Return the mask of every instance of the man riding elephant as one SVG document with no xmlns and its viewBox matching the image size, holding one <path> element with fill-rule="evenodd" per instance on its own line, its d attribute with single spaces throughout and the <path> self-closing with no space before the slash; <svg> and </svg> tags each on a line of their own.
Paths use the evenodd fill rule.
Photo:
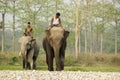
<svg viewBox="0 0 120 80">
<path fill-rule="evenodd" d="M 28 35 L 32 37 L 33 35 L 33 27 L 32 29 L 31 24 L 32 23 L 28 22 L 26 27 L 25 30 L 25 35 Z"/>
<path fill-rule="evenodd" d="M 55 16 L 52 17 L 51 22 L 50 29 L 53 27 L 62 27 L 60 16 L 60 13 L 58 11 Z"/>
<path fill-rule="evenodd" d="M 69 32 L 64 30 L 62 27 L 52 27 L 51 29 L 47 30 L 46 31 L 46 36 L 43 41 L 43 47 L 46 53 L 46 62 L 48 66 L 48 70 L 51 71 L 55 70 L 53 68 L 53 60 L 55 56 L 56 67 L 56 70 L 59 71 L 64 70 L 64 60 L 65 54 L 66 44 L 66 40 L 69 34 Z"/>
</svg>

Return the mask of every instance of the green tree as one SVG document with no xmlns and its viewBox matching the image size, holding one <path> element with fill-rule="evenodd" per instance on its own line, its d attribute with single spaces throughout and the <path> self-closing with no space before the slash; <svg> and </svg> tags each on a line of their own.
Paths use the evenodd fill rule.
<svg viewBox="0 0 120 80">
<path fill-rule="evenodd" d="M 0 51 L 4 52 L 5 44 L 4 46 L 5 42 L 4 43 L 5 40 L 5 25 L 4 27 L 5 23 L 5 15 L 7 11 L 7 9 L 8 1 L 6 0 L 0 0 L 0 6 L 1 4 L 0 11 L 2 15 L 2 50 Z"/>
</svg>

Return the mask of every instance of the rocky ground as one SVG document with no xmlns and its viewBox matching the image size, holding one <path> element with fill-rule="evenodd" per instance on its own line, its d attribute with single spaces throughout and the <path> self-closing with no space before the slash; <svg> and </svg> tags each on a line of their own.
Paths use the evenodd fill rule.
<svg viewBox="0 0 120 80">
<path fill-rule="evenodd" d="M 56 71 L 52 72 L 46 71 L 26 70 L 21 71 L 17 70 L 17 71 L 1 70 L 0 73 L 0 80 L 120 80 L 120 73 L 118 72 L 88 72 L 72 71 L 64 71 L 58 72 Z"/>
</svg>

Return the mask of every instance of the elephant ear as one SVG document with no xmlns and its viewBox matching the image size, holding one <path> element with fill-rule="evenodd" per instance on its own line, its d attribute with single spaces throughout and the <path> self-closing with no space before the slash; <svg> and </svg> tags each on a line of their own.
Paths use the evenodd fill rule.
<svg viewBox="0 0 120 80">
<path fill-rule="evenodd" d="M 50 36 L 50 30 L 45 30 L 46 34 L 46 38 L 49 38 Z"/>
<path fill-rule="evenodd" d="M 66 40 L 69 35 L 70 32 L 69 31 L 65 31 L 64 34 L 64 39 Z"/>
</svg>

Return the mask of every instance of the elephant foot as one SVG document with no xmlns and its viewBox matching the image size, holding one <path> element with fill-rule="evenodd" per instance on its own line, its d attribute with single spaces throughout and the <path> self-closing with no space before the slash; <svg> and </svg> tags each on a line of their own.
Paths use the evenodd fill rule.
<svg viewBox="0 0 120 80">
<path fill-rule="evenodd" d="M 63 67 L 62 65 L 61 70 L 64 70 L 64 66 Z"/>
<path fill-rule="evenodd" d="M 52 68 L 48 68 L 49 71 L 54 71 L 54 70 L 53 66 Z"/>
<path fill-rule="evenodd" d="M 62 69 L 58 68 L 56 68 L 56 71 L 62 71 Z"/>
<path fill-rule="evenodd" d="M 25 60 L 23 60 L 23 69 L 27 68 L 25 66 Z"/>
<path fill-rule="evenodd" d="M 26 68 L 24 64 L 23 67 L 24 70 Z"/>
<path fill-rule="evenodd" d="M 62 70 L 62 66 L 60 65 L 56 65 L 56 71 L 61 71 Z"/>
<path fill-rule="evenodd" d="M 26 69 L 31 69 L 30 64 L 31 63 L 27 62 L 26 67 Z"/>
<path fill-rule="evenodd" d="M 63 70 L 64 70 L 64 68 L 60 69 Z"/>
<path fill-rule="evenodd" d="M 36 69 L 36 65 L 34 63 L 33 68 L 35 71 Z"/>
<path fill-rule="evenodd" d="M 61 67 L 56 67 L 56 71 L 60 71 L 64 70 L 64 66 L 59 66 Z"/>
</svg>

